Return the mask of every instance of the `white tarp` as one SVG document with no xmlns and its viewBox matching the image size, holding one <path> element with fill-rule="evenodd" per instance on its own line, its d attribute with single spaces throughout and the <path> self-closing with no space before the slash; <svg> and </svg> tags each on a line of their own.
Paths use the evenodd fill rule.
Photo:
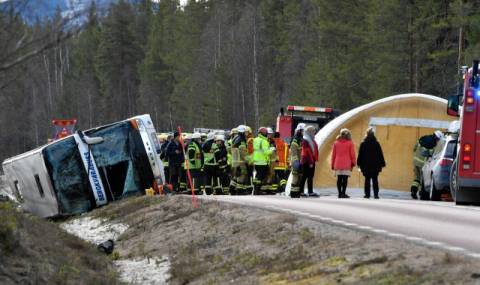
<svg viewBox="0 0 480 285">
<path fill-rule="evenodd" d="M 375 117 L 371 117 L 369 122 L 369 126 L 394 126 L 417 127 L 427 128 L 440 129 L 448 129 L 452 121 L 445 121 L 425 119 L 409 118 L 395 118 Z"/>
</svg>

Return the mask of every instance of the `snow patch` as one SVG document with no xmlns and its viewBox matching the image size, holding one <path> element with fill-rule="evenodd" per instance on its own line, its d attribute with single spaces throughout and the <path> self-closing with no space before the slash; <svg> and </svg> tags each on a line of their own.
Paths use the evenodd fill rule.
<svg viewBox="0 0 480 285">
<path fill-rule="evenodd" d="M 120 277 L 121 281 L 129 283 L 138 284 L 145 284 L 143 285 L 152 284 L 168 284 L 167 280 L 171 277 L 168 272 L 170 268 L 170 263 L 167 257 L 163 257 L 162 259 L 156 258 L 134 259 L 119 260 L 115 262 L 119 269 L 120 273 Z"/>
<path fill-rule="evenodd" d="M 128 225 L 117 223 L 109 223 L 104 219 L 96 219 L 89 217 L 85 217 L 83 218 L 79 218 L 63 224 L 61 226 L 64 230 L 80 238 L 96 245 L 101 243 L 110 239 L 115 240 L 123 233 L 128 229 Z"/>
<path fill-rule="evenodd" d="M 167 257 L 162 258 L 126 259 L 118 260 L 114 262 L 118 269 L 121 281 L 136 284 L 168 284 L 170 263 Z M 123 233 L 129 228 L 128 225 L 117 223 L 110 223 L 105 219 L 97 219 L 90 217 L 84 217 L 61 224 L 61 227 L 66 231 L 80 238 L 96 245 L 101 243 L 110 239 L 115 241 Z"/>
</svg>

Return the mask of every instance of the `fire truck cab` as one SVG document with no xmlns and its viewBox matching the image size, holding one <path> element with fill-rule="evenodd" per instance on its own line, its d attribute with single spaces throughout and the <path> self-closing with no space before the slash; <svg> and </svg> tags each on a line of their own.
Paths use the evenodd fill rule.
<svg viewBox="0 0 480 285">
<path fill-rule="evenodd" d="M 479 61 L 475 60 L 471 69 L 464 68 L 463 94 L 449 96 L 448 101 L 447 114 L 460 117 L 460 127 L 459 134 L 458 155 L 452 167 L 450 178 L 450 185 L 452 197 L 457 204 L 480 204 L 480 110 Z"/>
<path fill-rule="evenodd" d="M 282 107 L 277 118 L 276 127 L 276 131 L 280 133 L 280 137 L 286 141 L 290 143 L 291 138 L 294 134 L 295 129 L 299 123 L 303 123 L 314 126 L 318 130 L 320 129 L 338 115 L 336 111 L 331 108 L 315 107 L 299 106 L 295 106 L 289 105 L 287 108 L 287 114 Z"/>
</svg>

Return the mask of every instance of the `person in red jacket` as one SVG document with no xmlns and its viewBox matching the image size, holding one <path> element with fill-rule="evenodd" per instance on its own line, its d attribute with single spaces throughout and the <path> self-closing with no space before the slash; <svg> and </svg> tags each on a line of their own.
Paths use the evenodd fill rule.
<svg viewBox="0 0 480 285">
<path fill-rule="evenodd" d="M 333 146 L 331 158 L 331 167 L 337 177 L 338 198 L 348 198 L 350 197 L 346 194 L 346 190 L 348 182 L 348 177 L 351 175 L 353 167 L 356 165 L 355 147 L 351 139 L 351 132 L 345 128 L 340 131 L 340 135 L 337 138 Z"/>
<path fill-rule="evenodd" d="M 309 126 L 305 129 L 302 143 L 301 158 L 301 162 L 302 172 L 303 176 L 301 181 L 300 188 L 302 194 L 304 190 L 305 182 L 307 182 L 308 188 L 308 196 L 318 197 L 317 193 L 313 192 L 313 179 L 315 171 L 315 165 L 318 160 L 318 147 L 314 139 L 315 133 L 315 129 L 313 126 Z"/>
</svg>

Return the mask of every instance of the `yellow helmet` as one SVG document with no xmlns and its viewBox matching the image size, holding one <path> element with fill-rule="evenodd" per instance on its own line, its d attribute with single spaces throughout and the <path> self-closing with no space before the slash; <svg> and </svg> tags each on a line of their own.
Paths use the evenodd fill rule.
<svg viewBox="0 0 480 285">
<path fill-rule="evenodd" d="M 246 127 L 246 132 L 251 133 L 252 133 L 252 131 L 251 127 L 247 126 Z"/>
</svg>

